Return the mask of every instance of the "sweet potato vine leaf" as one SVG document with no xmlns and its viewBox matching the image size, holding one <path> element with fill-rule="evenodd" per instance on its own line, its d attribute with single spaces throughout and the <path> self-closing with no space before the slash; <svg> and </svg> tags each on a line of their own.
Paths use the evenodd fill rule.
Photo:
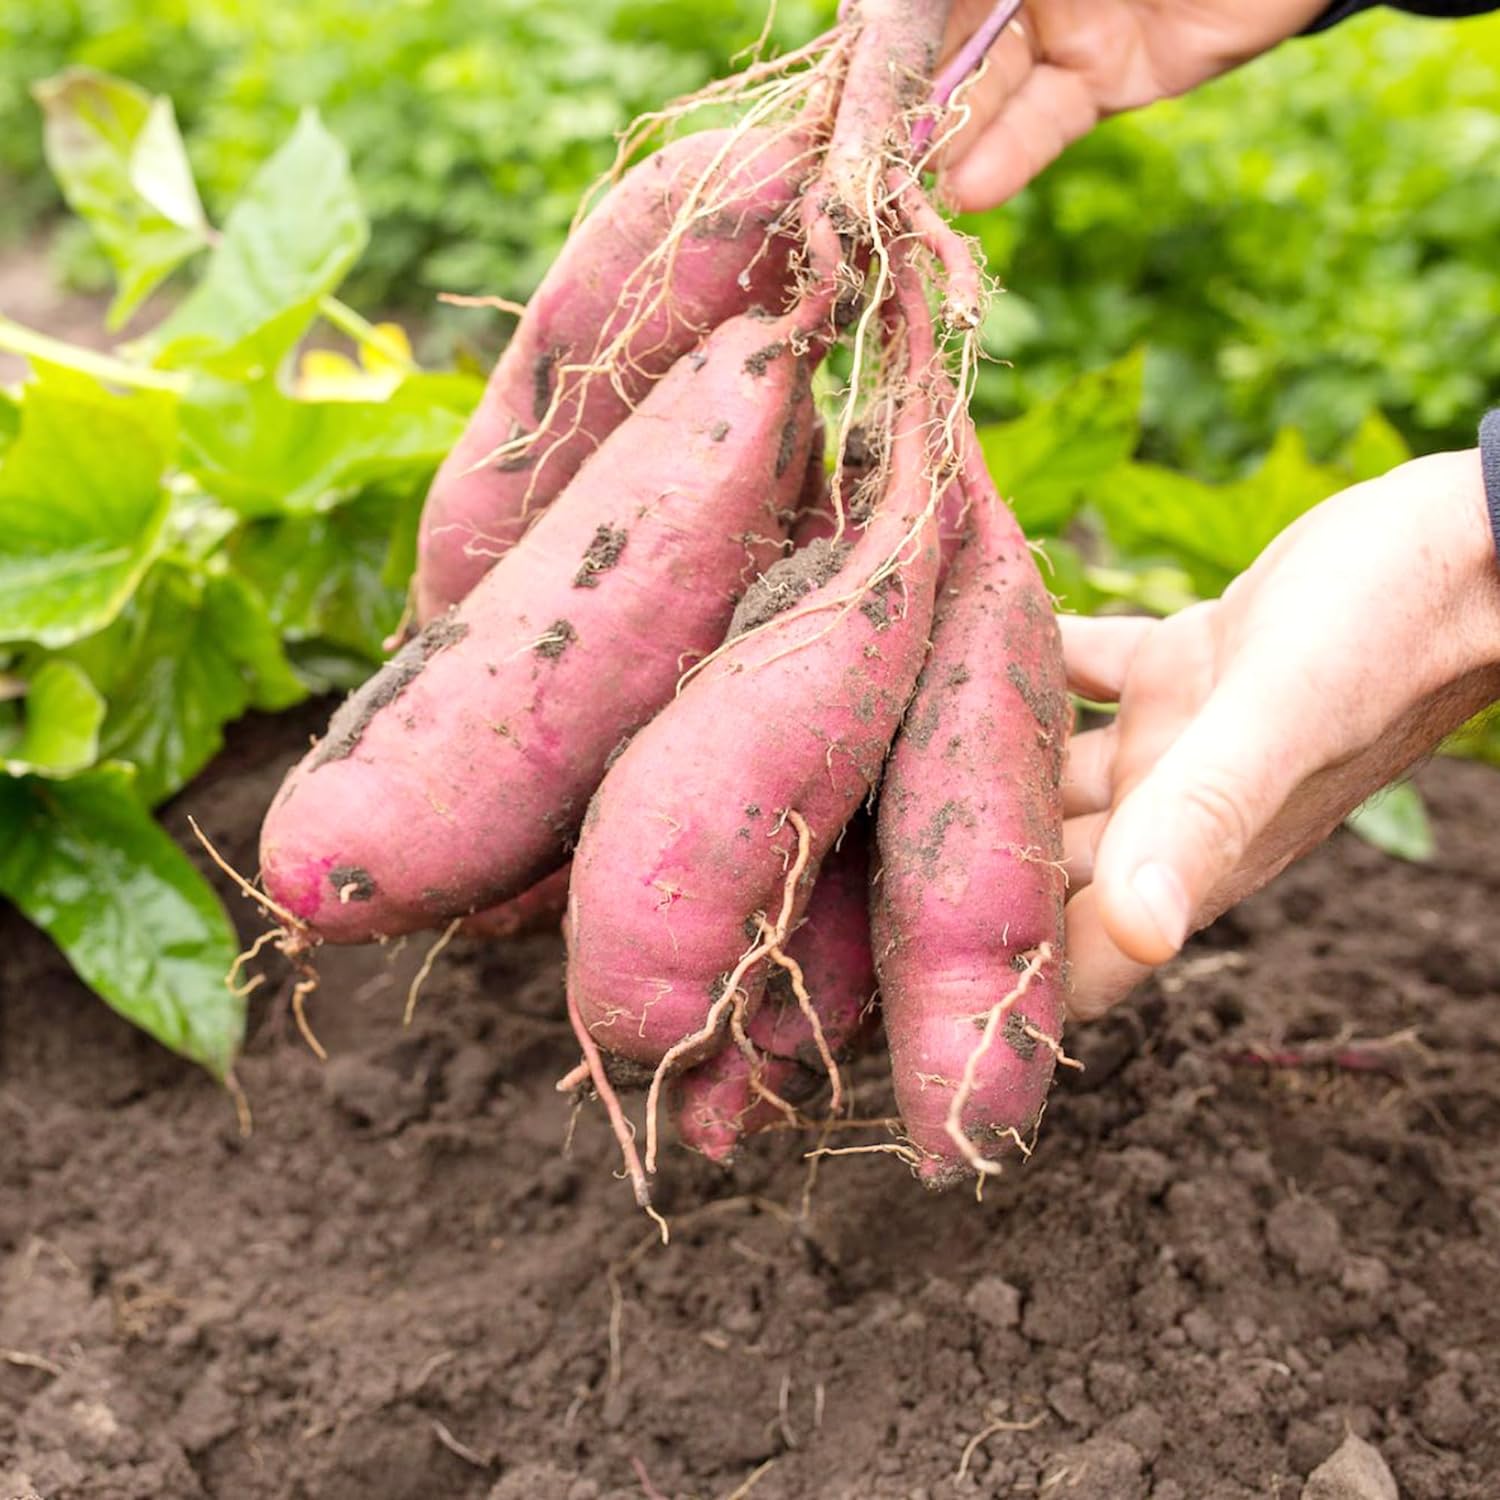
<svg viewBox="0 0 1500 1500">
<path fill-rule="evenodd" d="M 194 368 L 223 377 L 272 375 L 313 321 L 323 300 L 338 286 L 367 243 L 369 229 L 352 180 L 347 153 L 312 112 L 306 112 L 283 146 L 262 166 L 233 207 L 201 280 L 146 343 L 158 365 L 173 368 Z"/>
<path fill-rule="evenodd" d="M 118 329 L 164 279 L 186 259 L 209 243 L 212 233 L 202 207 L 170 100 L 153 96 L 125 80 L 78 66 L 34 86 L 33 92 L 44 112 L 44 143 L 47 161 L 71 208 L 92 227 L 116 271 L 119 287 L 109 313 L 108 327 Z"/>
<path fill-rule="evenodd" d="M 111 762 L 67 781 L 0 778 L 0 892 L 53 938 L 79 976 L 116 1011 L 172 1049 L 222 1078 L 231 1066 L 243 1035 L 246 1006 L 224 983 L 238 945 L 231 922 L 213 890 L 183 852 L 154 821 L 136 794 L 130 768 Z"/>
<path fill-rule="evenodd" d="M 57 658 L 43 662 L 14 698 L 0 707 L 0 771 L 15 776 L 33 773 L 54 778 L 66 777 L 87 769 L 98 759 L 100 727 L 105 715 L 105 702 L 85 672 L 78 665 Z"/>
<path fill-rule="evenodd" d="M 162 543 L 169 502 L 163 481 L 174 441 L 171 399 L 155 392 L 118 397 L 92 381 L 65 372 L 45 370 L 26 387 L 18 436 L 0 458 L 0 640 L 31 641 L 51 648 L 66 645 L 107 625 L 123 608 Z"/>
</svg>

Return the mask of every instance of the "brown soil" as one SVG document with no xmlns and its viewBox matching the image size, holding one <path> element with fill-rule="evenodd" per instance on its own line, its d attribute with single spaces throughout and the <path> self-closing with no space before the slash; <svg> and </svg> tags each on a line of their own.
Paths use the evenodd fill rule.
<svg viewBox="0 0 1500 1500">
<path fill-rule="evenodd" d="M 676 1154 L 660 1191 L 675 1228 L 671 1249 L 655 1248 L 622 1183 L 598 1109 L 586 1109 L 567 1153 L 568 1108 L 551 1083 L 576 1057 L 561 1015 L 555 938 L 443 953 L 409 1033 L 398 1022 L 420 951 L 329 954 L 313 1018 L 334 1059 L 321 1068 L 297 1042 L 276 996 L 260 1006 L 242 1073 L 257 1119 L 246 1142 L 223 1095 L 92 1001 L 19 920 L 0 919 L 0 1497 L 316 1497 L 320 1500 L 640 1500 L 644 1497 L 864 1500 L 1043 1495 L 1059 1500 L 1289 1500 L 1350 1426 L 1375 1441 L 1411 1500 L 1493 1497 L 1500 1440 L 1500 782 L 1481 767 L 1441 763 L 1421 775 L 1438 815 L 1443 854 L 1430 869 L 1401 867 L 1345 836 L 1219 926 L 1125 1011 L 1069 1040 L 1088 1072 L 1061 1078 L 1035 1160 L 986 1196 L 929 1199 L 888 1156 L 826 1158 L 810 1191 L 804 1140 L 769 1136 L 729 1175 Z M 180 834 L 189 809 L 242 865 L 273 784 L 327 708 L 250 725 L 168 818 Z M 1403 1076 L 1330 1069 L 1264 1071 L 1233 1054 L 1328 1040 L 1346 1025 L 1374 1038 L 1413 1026 L 1423 1042 Z M 865 1112 L 886 1108 L 874 1065 L 860 1084 Z"/>
</svg>

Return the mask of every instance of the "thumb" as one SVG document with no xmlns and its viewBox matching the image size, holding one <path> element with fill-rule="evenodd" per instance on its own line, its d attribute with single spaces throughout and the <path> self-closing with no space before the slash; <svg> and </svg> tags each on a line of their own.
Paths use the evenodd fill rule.
<svg viewBox="0 0 1500 1500">
<path fill-rule="evenodd" d="M 1313 737 L 1319 718 L 1316 705 L 1296 701 L 1304 696 L 1261 665 L 1262 671 L 1223 679 L 1178 738 L 1116 806 L 1095 856 L 1094 884 L 1102 925 L 1120 952 L 1135 962 L 1153 965 L 1165 962 L 1180 949 L 1211 894 L 1237 868 L 1253 843 L 1319 761 Z"/>
</svg>

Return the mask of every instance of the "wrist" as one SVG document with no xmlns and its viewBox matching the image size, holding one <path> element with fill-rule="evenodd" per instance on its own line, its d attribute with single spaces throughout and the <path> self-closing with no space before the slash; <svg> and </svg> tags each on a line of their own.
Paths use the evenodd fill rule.
<svg viewBox="0 0 1500 1500">
<path fill-rule="evenodd" d="M 1463 666 L 1472 671 L 1500 667 L 1500 559 L 1479 448 L 1428 455 L 1403 466 L 1397 473 L 1411 476 L 1413 492 L 1432 524 L 1426 534 L 1439 546 L 1452 606 L 1451 623 Z"/>
</svg>

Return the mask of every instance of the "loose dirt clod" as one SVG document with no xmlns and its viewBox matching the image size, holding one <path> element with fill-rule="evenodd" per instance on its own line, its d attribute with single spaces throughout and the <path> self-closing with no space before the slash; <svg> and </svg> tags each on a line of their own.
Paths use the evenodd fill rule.
<svg viewBox="0 0 1500 1500">
<path fill-rule="evenodd" d="M 790 608 L 839 572 L 852 548 L 850 543 L 817 538 L 789 556 L 776 562 L 752 582 L 734 613 L 727 635 L 730 640 L 757 628 Z"/>
<path fill-rule="evenodd" d="M 1373 1445 L 1351 1432 L 1332 1456 L 1314 1471 L 1301 1491 L 1301 1500 L 1398 1500 L 1398 1488 L 1389 1467 L 1380 1453 Z"/>
</svg>

